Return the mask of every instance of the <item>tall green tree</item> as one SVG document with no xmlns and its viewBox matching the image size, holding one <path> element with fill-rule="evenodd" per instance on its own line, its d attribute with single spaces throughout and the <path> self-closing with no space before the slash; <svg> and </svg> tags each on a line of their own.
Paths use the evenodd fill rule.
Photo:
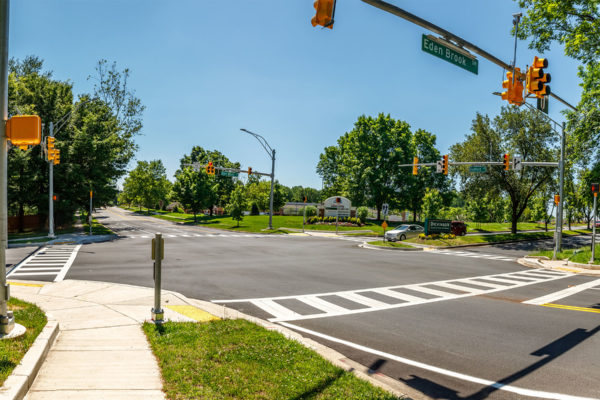
<svg viewBox="0 0 600 400">
<path fill-rule="evenodd" d="M 423 200 L 422 211 L 424 218 L 428 218 L 430 219 L 434 218 L 438 218 L 441 211 L 443 207 L 443 201 L 441 196 L 439 190 L 435 189 L 430 189 L 428 188 L 425 193 Z"/>
<path fill-rule="evenodd" d="M 243 212 L 244 212 L 247 206 L 244 193 L 244 185 L 237 185 L 230 195 L 230 202 L 226 205 L 226 210 L 233 220 L 237 221 L 238 228 L 241 220 L 242 221 L 244 216 Z"/>
<path fill-rule="evenodd" d="M 464 141 L 451 146 L 452 159 L 458 161 L 484 161 L 490 158 L 500 161 L 504 153 L 519 155 L 526 161 L 552 161 L 557 158 L 556 137 L 550 126 L 537 112 L 519 109 L 511 106 L 503 108 L 500 114 L 491 123 L 489 118 L 478 113 L 472 124 L 471 133 L 467 135 Z M 492 166 L 483 174 L 470 173 L 466 166 L 456 169 L 464 191 L 477 193 L 498 189 L 506 195 L 510 201 L 511 211 L 510 217 L 512 233 L 516 233 L 518 221 L 527 207 L 531 197 L 547 183 L 551 180 L 556 171 L 552 168 L 538 167 L 525 167 L 520 171 L 506 170 L 501 166 Z"/>
<path fill-rule="evenodd" d="M 197 215 L 201 210 L 212 207 L 217 199 L 216 192 L 216 185 L 213 177 L 209 176 L 204 170 L 196 171 L 191 167 L 187 166 L 178 171 L 175 177 L 176 179 L 173 185 L 173 191 L 174 195 L 179 202 L 183 204 L 186 209 L 190 209 L 194 215 L 194 222 L 197 222 Z"/>
<path fill-rule="evenodd" d="M 156 208 L 160 201 L 165 201 L 171 189 L 171 184 L 168 180 L 166 174 L 166 170 L 161 160 L 155 160 L 151 161 L 138 161 L 136 168 L 133 169 L 125 180 L 123 186 L 122 199 L 138 204 L 141 208 L 143 204 L 147 209 Z"/>
</svg>

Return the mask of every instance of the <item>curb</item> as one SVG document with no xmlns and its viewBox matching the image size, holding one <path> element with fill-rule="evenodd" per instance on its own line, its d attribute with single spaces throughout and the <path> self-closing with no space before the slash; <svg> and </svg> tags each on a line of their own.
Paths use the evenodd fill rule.
<svg viewBox="0 0 600 400">
<path fill-rule="evenodd" d="M 316 352 L 322 357 L 341 369 L 352 373 L 359 378 L 387 391 L 404 400 L 427 400 L 431 398 L 390 377 L 377 373 L 373 374 L 369 372 L 369 368 L 351 360 L 341 353 L 283 326 L 250 316 L 236 310 L 227 308 L 226 306 L 195 299 L 191 299 L 180 293 L 169 291 L 165 291 L 218 317 L 222 319 L 243 319 L 261 326 L 267 330 L 276 331 L 289 339 L 294 340 L 307 348 Z M 411 396 L 407 398 L 407 393 Z"/>
<path fill-rule="evenodd" d="M 550 261 L 547 257 L 525 256 L 517 260 L 518 263 L 524 266 L 531 268 L 558 269 L 556 268 L 545 264 L 541 261 Z M 570 270 L 579 274 L 583 274 L 589 276 L 599 276 L 599 273 L 594 271 L 600 270 L 600 265 L 595 265 L 583 264 L 567 261 L 561 260 L 559 261 L 564 261 L 564 267 L 569 267 L 578 268 L 580 271 L 574 270 Z"/>
<path fill-rule="evenodd" d="M 394 247 L 390 247 L 375 245 L 371 245 L 365 242 L 366 243 L 359 244 L 359 247 L 368 249 L 379 250 L 383 250 L 404 251 L 423 251 L 424 249 L 425 248 L 415 247 L 410 248 Z"/>
<path fill-rule="evenodd" d="M 59 323 L 55 320 L 48 319 L 47 323 L 33 343 L 19 364 L 5 381 L 3 385 L 0 389 L 0 394 L 3 399 L 17 400 L 21 400 L 26 396 L 28 391 L 32 385 L 43 363 L 59 332 Z"/>
</svg>

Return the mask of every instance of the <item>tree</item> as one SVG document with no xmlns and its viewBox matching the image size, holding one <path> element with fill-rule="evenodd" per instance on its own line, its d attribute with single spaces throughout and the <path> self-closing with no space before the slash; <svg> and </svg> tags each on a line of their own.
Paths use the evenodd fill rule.
<svg viewBox="0 0 600 400">
<path fill-rule="evenodd" d="M 171 189 L 171 184 L 168 180 L 166 174 L 166 170 L 161 160 L 148 161 L 138 161 L 136 168 L 131 171 L 124 182 L 121 198 L 130 202 L 135 202 L 141 207 L 143 204 L 148 210 L 155 207 L 161 200 L 165 201 Z"/>
<path fill-rule="evenodd" d="M 226 208 L 227 212 L 233 220 L 237 221 L 237 225 L 239 228 L 239 224 L 243 219 L 243 213 L 247 206 L 246 203 L 244 193 L 244 189 L 243 185 L 237 185 L 230 195 L 230 201 Z"/>
<path fill-rule="evenodd" d="M 341 195 L 346 196 L 356 205 L 367 205 L 376 207 L 379 220 L 382 204 L 387 203 L 396 208 L 408 207 L 414 210 L 420 208 L 426 186 L 439 187 L 435 184 L 439 178 L 433 179 L 429 173 L 425 172 L 419 177 L 413 177 L 409 168 L 401 168 L 397 165 L 411 163 L 416 155 L 427 161 L 434 157 L 430 162 L 435 162 L 440 157 L 435 147 L 435 136 L 420 130 L 413 135 L 408 124 L 403 121 L 397 121 L 382 113 L 375 117 L 360 116 L 351 131 L 346 133 L 338 139 L 337 146 L 326 147 L 320 156 L 317 171 L 324 181 L 323 196 Z"/>
<path fill-rule="evenodd" d="M 173 185 L 173 192 L 179 202 L 183 204 L 186 209 L 190 209 L 194 215 L 194 222 L 197 222 L 197 213 L 206 208 L 212 207 L 216 199 L 216 185 L 213 177 L 211 177 L 203 170 L 194 172 L 193 168 L 188 166 L 178 171 L 175 177 L 176 179 Z"/>
<path fill-rule="evenodd" d="M 443 207 L 443 201 L 439 191 L 440 190 L 428 188 L 425 193 L 423 200 L 422 210 L 424 218 L 437 218 Z"/>
<path fill-rule="evenodd" d="M 270 181 L 262 180 L 250 180 L 246 185 L 245 193 L 246 199 L 249 204 L 256 204 L 259 209 L 264 211 L 270 209 Z M 274 184 L 273 207 L 274 211 L 279 210 L 284 205 L 287 200 L 287 194 L 284 186 L 275 181 Z"/>
<path fill-rule="evenodd" d="M 451 153 L 454 160 L 461 161 L 483 161 L 491 158 L 500 161 L 503 153 L 518 154 L 526 161 L 549 161 L 556 157 L 556 137 L 547 122 L 536 111 L 520 110 L 516 107 L 503 107 L 500 115 L 491 123 L 488 117 L 478 113 L 472 125 L 472 133 L 467 136 L 464 142 L 456 144 L 451 147 Z M 510 220 L 512 224 L 511 228 L 512 234 L 517 232 L 517 222 L 527 207 L 531 196 L 551 180 L 554 171 L 550 168 L 534 167 L 526 167 L 519 171 L 507 171 L 501 166 L 493 166 L 484 174 L 477 174 L 469 173 L 468 168 L 462 167 L 457 170 L 464 191 L 474 193 L 497 190 L 504 192 L 510 201 L 511 209 Z"/>
</svg>

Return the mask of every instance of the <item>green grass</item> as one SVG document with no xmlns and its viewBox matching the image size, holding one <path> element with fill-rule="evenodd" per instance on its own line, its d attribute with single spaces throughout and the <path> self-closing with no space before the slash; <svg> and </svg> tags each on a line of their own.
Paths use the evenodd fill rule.
<svg viewBox="0 0 600 400">
<path fill-rule="evenodd" d="M 505 231 L 510 232 L 512 225 L 511 223 L 487 223 L 467 222 L 467 232 L 500 232 Z M 529 222 L 521 222 L 517 224 L 517 230 L 541 230 L 545 229 L 545 225 L 541 223 Z M 549 231 L 554 229 L 554 225 L 550 224 L 548 226 Z"/>
<path fill-rule="evenodd" d="M 49 231 L 44 230 L 42 231 L 31 231 L 19 233 L 13 233 L 8 235 L 8 240 L 22 239 L 34 237 L 47 236 Z M 56 235 L 72 233 L 76 230 L 73 228 L 67 228 L 65 229 L 59 229 L 54 231 Z"/>
<path fill-rule="evenodd" d="M 563 251 L 557 253 L 557 259 L 562 260 L 567 260 L 578 263 L 587 264 L 591 259 L 591 246 L 586 246 L 575 249 L 563 249 Z M 545 250 L 543 251 L 538 251 L 529 255 L 534 256 L 544 256 L 553 259 L 553 250 Z M 595 251 L 594 264 L 600 264 L 600 244 L 595 246 Z"/>
<path fill-rule="evenodd" d="M 386 247 L 407 248 L 414 248 L 416 247 L 408 245 L 401 243 L 393 242 L 385 241 L 387 242 L 381 241 L 371 241 L 373 242 L 369 242 L 366 244 L 372 245 Z"/>
<path fill-rule="evenodd" d="M 104 235 L 113 234 L 113 231 L 98 222 L 96 218 L 92 218 L 92 234 L 95 235 Z M 89 233 L 89 224 L 85 223 L 83 225 L 83 229 L 84 233 Z"/>
<path fill-rule="evenodd" d="M 32 304 L 13 298 L 8 301 L 8 308 L 14 312 L 15 322 L 26 327 L 26 334 L 13 339 L 0 340 L 0 385 L 2 385 L 6 379 L 12 372 L 19 363 L 45 325 L 47 321 L 45 314 L 39 308 Z"/>
<path fill-rule="evenodd" d="M 416 237 L 405 241 L 435 246 L 450 246 L 487 243 L 493 244 L 493 243 L 516 240 L 528 240 L 551 239 L 553 236 L 553 232 L 526 232 L 514 234 L 481 235 L 463 236 L 457 237 L 454 239 L 445 239 L 423 240 Z M 592 232 L 589 230 L 575 230 L 573 231 L 563 231 L 563 235 L 570 236 L 583 234 Z"/>
<path fill-rule="evenodd" d="M 276 332 L 270 331 L 244 320 L 223 320 L 200 324 L 188 322 L 181 323 L 167 322 L 160 327 L 146 322 L 143 327 L 161 369 L 166 397 L 170 399 L 251 399 L 395 399 L 396 397 L 357 378 L 351 373 L 334 366 L 314 352 Z"/>
</svg>

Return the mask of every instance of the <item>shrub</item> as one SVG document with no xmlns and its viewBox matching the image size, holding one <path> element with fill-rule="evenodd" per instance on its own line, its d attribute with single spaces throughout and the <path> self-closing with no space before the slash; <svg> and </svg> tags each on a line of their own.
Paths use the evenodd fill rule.
<svg viewBox="0 0 600 400">
<path fill-rule="evenodd" d="M 255 216 L 260 214 L 258 206 L 255 201 L 251 204 L 251 208 L 250 215 Z"/>
<path fill-rule="evenodd" d="M 364 206 L 360 206 L 362 207 L 358 207 L 356 211 L 356 216 L 361 222 L 365 222 L 369 212 L 368 208 Z"/>
<path fill-rule="evenodd" d="M 317 208 L 313 206 L 306 206 L 306 215 L 309 216 L 316 216 L 317 212 Z"/>
</svg>

